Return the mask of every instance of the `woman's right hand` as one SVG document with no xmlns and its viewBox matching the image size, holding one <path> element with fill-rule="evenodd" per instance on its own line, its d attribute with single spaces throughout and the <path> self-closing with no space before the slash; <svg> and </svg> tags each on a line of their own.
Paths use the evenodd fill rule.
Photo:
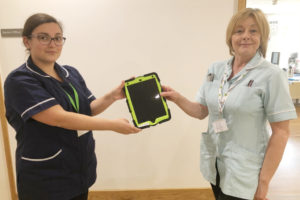
<svg viewBox="0 0 300 200">
<path fill-rule="evenodd" d="M 163 86 L 162 84 L 162 89 L 161 96 L 165 97 L 168 100 L 172 101 L 176 104 L 187 114 L 192 117 L 200 119 L 204 119 L 208 114 L 208 107 L 201 104 L 198 102 L 193 102 L 189 100 L 178 92 L 168 86 Z"/>
<path fill-rule="evenodd" d="M 113 131 L 123 134 L 131 134 L 140 132 L 143 129 L 136 128 L 132 123 L 131 125 L 127 119 L 119 118 L 121 119 L 114 119 L 113 122 L 112 131 Z"/>
<path fill-rule="evenodd" d="M 166 99 L 174 102 L 174 103 L 178 102 L 178 98 L 179 99 L 181 95 L 176 91 L 172 88 L 171 87 L 162 85 L 162 89 L 161 96 L 165 97 Z"/>
</svg>

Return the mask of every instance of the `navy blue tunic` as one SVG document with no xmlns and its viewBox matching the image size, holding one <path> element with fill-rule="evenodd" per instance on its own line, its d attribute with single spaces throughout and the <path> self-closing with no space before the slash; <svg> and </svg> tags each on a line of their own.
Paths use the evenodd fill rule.
<svg viewBox="0 0 300 200">
<path fill-rule="evenodd" d="M 66 91 L 74 98 L 73 90 L 69 84 L 71 83 L 77 91 L 79 98 L 79 102 L 80 108 L 79 113 L 87 115 L 91 115 L 90 104 L 95 98 L 87 87 L 82 77 L 76 69 L 70 66 L 61 66 L 56 63 L 54 68 L 63 81 L 63 83 L 49 76 L 36 66 L 30 57 L 25 63 L 10 73 L 6 79 L 4 85 L 6 116 L 11 126 L 15 129 L 16 133 L 17 146 L 16 153 L 16 167 L 18 194 L 20 200 L 67 200 L 84 192 L 96 181 L 96 167 L 95 142 L 91 131 L 79 137 L 76 130 L 70 130 L 41 123 L 31 118 L 34 115 L 57 104 L 61 105 L 65 111 L 76 112 L 65 92 Z"/>
</svg>

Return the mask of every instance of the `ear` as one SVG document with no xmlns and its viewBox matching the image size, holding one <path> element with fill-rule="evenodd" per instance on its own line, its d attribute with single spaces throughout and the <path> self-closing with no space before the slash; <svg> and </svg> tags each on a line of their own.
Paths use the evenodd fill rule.
<svg viewBox="0 0 300 200">
<path fill-rule="evenodd" d="M 24 36 L 23 37 L 23 42 L 27 50 L 30 50 L 31 45 L 30 44 L 30 39 L 28 37 Z"/>
</svg>

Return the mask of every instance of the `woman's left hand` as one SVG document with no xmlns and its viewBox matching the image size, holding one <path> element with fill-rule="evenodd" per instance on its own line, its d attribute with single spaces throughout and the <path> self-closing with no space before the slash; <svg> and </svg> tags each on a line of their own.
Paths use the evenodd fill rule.
<svg viewBox="0 0 300 200">
<path fill-rule="evenodd" d="M 259 182 L 254 198 L 254 200 L 268 200 L 266 196 L 267 196 L 267 195 L 269 184 L 265 183 L 263 183 Z"/>
<path fill-rule="evenodd" d="M 92 116 L 94 116 L 100 113 L 101 113 L 108 107 L 117 100 L 125 98 L 125 94 L 124 93 L 123 88 L 125 84 L 125 81 L 122 81 L 120 85 L 102 97 L 100 98 L 95 99 L 97 100 L 92 101 L 90 105 L 92 113 Z"/>
<path fill-rule="evenodd" d="M 125 95 L 123 89 L 125 85 L 125 81 L 122 81 L 120 85 L 116 88 L 112 90 L 110 94 L 112 98 L 114 101 L 117 100 L 125 98 Z"/>
</svg>

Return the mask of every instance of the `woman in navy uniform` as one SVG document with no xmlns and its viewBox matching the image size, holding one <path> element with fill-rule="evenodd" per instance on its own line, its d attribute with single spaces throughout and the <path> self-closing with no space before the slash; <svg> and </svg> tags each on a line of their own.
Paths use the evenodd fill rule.
<svg viewBox="0 0 300 200">
<path fill-rule="evenodd" d="M 55 18 L 46 14 L 39 13 L 29 17 L 25 23 L 23 31 L 23 42 L 30 54 L 28 61 L 10 73 L 6 79 L 4 86 L 5 94 L 6 116 L 10 124 L 16 131 L 17 146 L 16 153 L 16 167 L 18 194 L 20 200 L 83 200 L 88 198 L 88 188 L 96 181 L 96 166 L 95 143 L 92 131 L 86 130 L 110 130 L 124 134 L 135 133 L 141 131 L 124 119 L 116 119 L 112 120 L 93 117 L 103 111 L 115 101 L 124 98 L 122 90 L 124 82 L 103 97 L 96 99 L 87 87 L 84 80 L 78 71 L 70 66 L 62 66 L 56 63 L 60 55 L 65 39 L 61 25 Z"/>
</svg>

